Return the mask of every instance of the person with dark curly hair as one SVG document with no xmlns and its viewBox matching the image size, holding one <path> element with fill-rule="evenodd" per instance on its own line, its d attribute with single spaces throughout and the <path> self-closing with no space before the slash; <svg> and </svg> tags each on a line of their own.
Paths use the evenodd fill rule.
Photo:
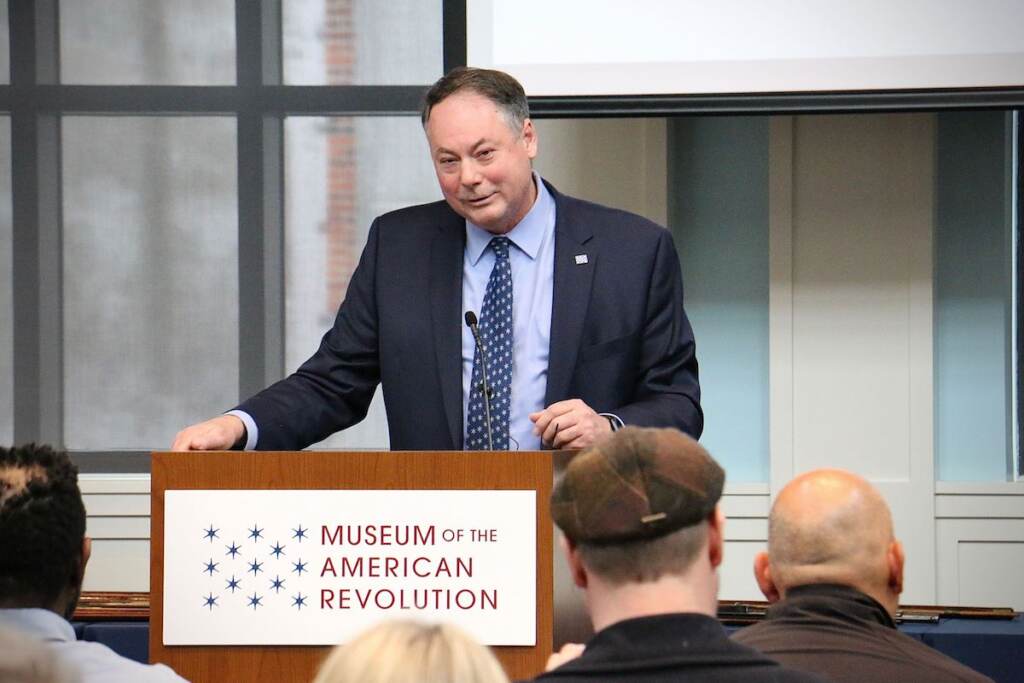
<svg viewBox="0 0 1024 683">
<path fill-rule="evenodd" d="M 180 682 L 184 680 L 164 665 L 149 666 L 121 657 L 104 645 L 77 640 L 69 620 L 77 605 L 91 548 L 91 539 L 85 536 L 86 514 L 79 486 L 77 469 L 66 453 L 49 447 L 31 444 L 12 448 L 0 448 L 0 628 L 12 629 L 44 643 L 59 662 L 76 670 L 82 682 Z"/>
</svg>

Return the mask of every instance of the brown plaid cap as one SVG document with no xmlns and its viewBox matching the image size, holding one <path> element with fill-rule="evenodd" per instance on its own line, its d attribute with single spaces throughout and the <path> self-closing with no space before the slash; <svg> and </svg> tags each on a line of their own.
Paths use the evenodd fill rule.
<svg viewBox="0 0 1024 683">
<path fill-rule="evenodd" d="M 709 517 L 721 495 L 725 478 L 725 472 L 698 442 L 675 429 L 624 427 L 608 438 L 581 452 L 571 461 L 552 492 L 551 511 L 553 520 L 571 541 L 595 544 L 613 544 L 655 538 L 695 524 Z"/>
</svg>

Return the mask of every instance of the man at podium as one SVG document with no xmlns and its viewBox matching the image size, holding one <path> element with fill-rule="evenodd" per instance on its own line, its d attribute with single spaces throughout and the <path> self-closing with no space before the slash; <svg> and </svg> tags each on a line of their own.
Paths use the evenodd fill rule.
<svg viewBox="0 0 1024 683">
<path fill-rule="evenodd" d="M 703 425 L 693 333 L 684 309 L 679 259 L 669 232 L 642 217 L 565 196 L 531 170 L 539 145 L 522 86 L 507 73 L 462 67 L 444 76 L 427 92 L 421 118 L 444 201 L 402 209 L 377 217 L 334 323 L 314 355 L 290 376 L 260 392 L 226 414 L 183 429 L 173 442 L 172 450 L 249 449 L 298 450 L 363 420 L 378 383 L 382 385 L 392 449 L 409 450 L 582 448 L 623 425 L 672 426 L 699 438 Z"/>
</svg>

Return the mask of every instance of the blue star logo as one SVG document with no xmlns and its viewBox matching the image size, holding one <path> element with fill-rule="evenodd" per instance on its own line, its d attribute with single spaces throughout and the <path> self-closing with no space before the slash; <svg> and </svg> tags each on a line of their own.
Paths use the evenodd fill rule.
<svg viewBox="0 0 1024 683">
<path fill-rule="evenodd" d="M 270 553 L 274 555 L 275 559 L 279 559 L 280 555 L 283 554 L 284 548 L 286 546 L 281 546 L 279 542 L 276 542 L 271 548 Z"/>
<path fill-rule="evenodd" d="M 293 538 L 297 539 L 300 543 L 306 536 L 307 529 L 303 528 L 300 523 L 297 529 L 293 529 Z"/>
<path fill-rule="evenodd" d="M 307 596 L 302 595 L 301 592 L 297 596 L 292 596 L 293 600 L 292 606 L 295 607 L 301 611 L 302 607 L 306 606 L 306 600 Z"/>
<path fill-rule="evenodd" d="M 205 567 L 203 571 L 207 573 L 211 576 L 214 572 L 219 571 L 217 568 L 219 564 L 212 561 L 212 557 L 206 564 L 205 562 Z"/>
<path fill-rule="evenodd" d="M 236 589 L 240 589 L 240 581 L 233 575 L 229 581 L 227 581 L 226 589 L 230 589 L 233 594 Z"/>
<path fill-rule="evenodd" d="M 301 557 L 297 562 L 293 563 L 293 567 L 295 568 L 292 570 L 300 575 L 304 572 L 309 570 L 306 569 L 307 563 L 302 562 Z"/>
<path fill-rule="evenodd" d="M 204 530 L 204 538 L 212 542 L 218 535 L 219 529 L 214 529 L 211 523 L 209 528 Z"/>
<path fill-rule="evenodd" d="M 239 553 L 240 551 L 240 546 L 236 545 L 233 541 L 230 546 L 225 546 L 227 550 L 226 554 L 230 554 L 233 560 Z"/>
<path fill-rule="evenodd" d="M 274 590 L 278 593 L 284 586 L 284 581 L 278 576 L 273 580 L 271 581 L 270 588 Z"/>
<path fill-rule="evenodd" d="M 262 536 L 263 529 L 260 529 L 255 523 L 253 528 L 249 529 L 249 538 L 253 540 L 259 540 Z"/>
<path fill-rule="evenodd" d="M 248 598 L 249 600 L 248 606 L 253 608 L 254 610 L 258 607 L 262 607 L 262 596 L 257 596 L 254 591 L 253 595 Z"/>
<path fill-rule="evenodd" d="M 212 611 L 213 607 L 217 606 L 217 598 L 210 593 L 208 596 L 204 597 L 204 604 L 203 606 L 208 608 Z"/>
<path fill-rule="evenodd" d="M 251 571 L 255 576 L 258 572 L 262 571 L 262 563 L 259 563 L 255 558 L 249 565 L 249 569 L 246 571 Z"/>
</svg>

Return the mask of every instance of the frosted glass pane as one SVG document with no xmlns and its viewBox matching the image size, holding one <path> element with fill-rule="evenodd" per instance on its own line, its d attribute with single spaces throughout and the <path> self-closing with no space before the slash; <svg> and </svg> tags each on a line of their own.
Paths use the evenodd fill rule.
<svg viewBox="0 0 1024 683">
<path fill-rule="evenodd" d="M 226 85 L 236 83 L 234 1 L 228 0 L 76 0 L 60 4 L 61 79 L 65 84 Z"/>
<path fill-rule="evenodd" d="M 63 121 L 64 232 L 63 243 L 65 441 L 68 449 L 167 448 L 180 427 L 234 406 L 238 389 L 238 300 L 236 126 L 232 118 L 189 118 L 69 117 Z"/>
<path fill-rule="evenodd" d="M 442 75 L 442 3 L 438 0 L 393 0 L 386 2 L 371 0 L 286 0 L 283 4 L 283 63 L 285 84 L 338 85 L 418 85 L 432 83 Z"/>
<path fill-rule="evenodd" d="M 10 79 L 9 19 L 8 10 L 8 5 L 5 1 L 0 4 L 0 84 L 10 84 Z M 7 159 L 10 156 L 8 151 Z"/>
<path fill-rule="evenodd" d="M 701 441 L 726 470 L 731 483 L 769 482 L 769 381 L 768 119 L 756 117 L 685 117 L 669 122 L 669 223 L 675 237 L 683 272 L 686 308 L 695 333 L 705 424 Z"/>
<path fill-rule="evenodd" d="M 1013 471 L 1012 332 L 1013 287 L 1010 208 L 1012 201 L 1005 112 L 942 112 L 937 115 L 934 322 L 935 466 L 936 478 L 941 481 L 1007 481 Z"/>
<path fill-rule="evenodd" d="M 321 337 L 331 325 L 365 242 L 372 218 L 382 213 L 405 206 L 441 199 L 419 120 L 414 117 L 375 117 L 371 118 L 291 118 L 286 121 L 286 341 L 286 370 L 292 372 L 317 349 Z M 326 448 L 388 448 L 388 438 L 383 405 L 379 391 L 369 415 L 360 425 L 333 436 L 319 446 Z"/>
<path fill-rule="evenodd" d="M 12 264 L 12 232 L 11 137 L 10 118 L 4 115 L 0 120 L 0 444 L 11 444 L 13 440 L 13 331 Z"/>
</svg>

